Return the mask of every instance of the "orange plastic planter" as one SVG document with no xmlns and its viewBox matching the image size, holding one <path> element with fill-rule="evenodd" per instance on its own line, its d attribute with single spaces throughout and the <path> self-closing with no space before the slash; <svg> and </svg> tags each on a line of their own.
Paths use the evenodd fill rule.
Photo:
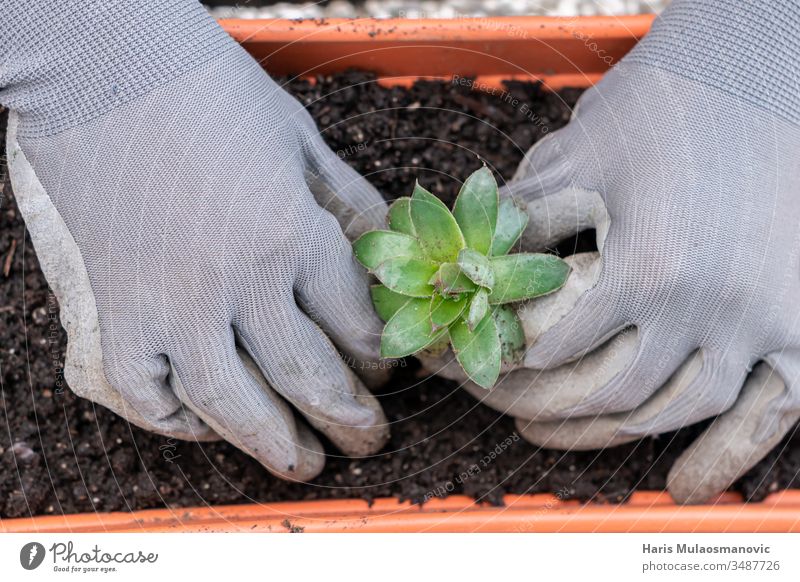
<svg viewBox="0 0 800 582">
<path fill-rule="evenodd" d="M 360 20 L 296 21 L 222 20 L 223 27 L 274 74 L 318 75 L 356 68 L 376 72 L 383 83 L 406 84 L 419 77 L 476 77 L 491 85 L 508 78 L 538 78 L 553 90 L 565 86 L 587 87 L 597 80 L 645 34 L 653 19 L 649 15 L 622 18 L 590 17 L 567 19 L 532 17 L 442 20 Z M 641 492 L 622 505 L 582 504 L 562 501 L 550 495 L 506 496 L 506 507 L 488 507 L 461 496 L 428 502 L 422 508 L 390 499 L 377 500 L 371 508 L 362 500 L 298 502 L 39 517 L 24 519 L 0 520 L 0 532 L 263 531 L 354 532 L 800 532 L 800 491 L 783 491 L 760 503 L 744 504 L 737 496 L 727 493 L 710 505 L 677 507 L 665 493 Z"/>
<path fill-rule="evenodd" d="M 643 492 L 634 494 L 627 503 L 618 505 L 580 504 L 576 502 L 563 502 L 550 495 L 506 496 L 506 507 L 478 506 L 468 497 L 458 496 L 430 502 L 421 507 L 386 499 L 377 500 L 371 508 L 362 500 L 318 501 L 211 507 L 169 510 L 148 510 L 130 513 L 105 513 L 42 517 L 0 521 L 0 532 L 261 532 L 611 532 L 777 532 L 800 531 L 800 491 L 786 491 L 771 496 L 762 503 L 740 504 L 735 495 L 727 494 L 711 505 L 675 507 L 666 493 Z"/>
<path fill-rule="evenodd" d="M 581 17 L 577 18 L 521 17 L 424 20 L 392 19 L 335 19 L 322 21 L 240 20 L 222 20 L 223 27 L 272 73 L 305 75 L 328 74 L 354 68 L 375 72 L 384 82 L 407 83 L 421 77 L 480 77 L 495 81 L 512 78 L 539 78 L 553 88 L 568 86 L 583 87 L 594 83 L 646 33 L 652 21 L 651 15 L 625 17 Z"/>
</svg>

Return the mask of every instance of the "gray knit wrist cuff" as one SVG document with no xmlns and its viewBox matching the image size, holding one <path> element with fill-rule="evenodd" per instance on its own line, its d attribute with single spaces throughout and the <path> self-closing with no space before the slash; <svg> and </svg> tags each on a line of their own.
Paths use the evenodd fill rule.
<svg viewBox="0 0 800 582">
<path fill-rule="evenodd" d="M 200 65 L 236 44 L 196 0 L 62 0 L 58 1 L 26 0 L 4 0 L 0 22 L 0 103 L 17 111 L 20 117 L 20 137 L 50 135 L 95 118 L 116 107 L 132 100 Z"/>
<path fill-rule="evenodd" d="M 716 88 L 796 123 L 800 123 L 800 2 L 793 0 L 675 0 L 656 21 L 651 31 L 625 59 L 626 63 L 636 62 L 650 65 Z"/>
</svg>

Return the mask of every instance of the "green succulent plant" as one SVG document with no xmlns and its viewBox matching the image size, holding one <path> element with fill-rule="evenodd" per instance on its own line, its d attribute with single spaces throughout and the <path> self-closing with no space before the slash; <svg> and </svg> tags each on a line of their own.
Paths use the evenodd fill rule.
<svg viewBox="0 0 800 582">
<path fill-rule="evenodd" d="M 405 357 L 425 350 L 442 350 L 450 343 L 458 361 L 471 380 L 487 389 L 496 383 L 502 363 L 514 363 L 524 351 L 525 337 L 515 310 L 507 304 L 547 294 L 561 288 L 569 273 L 569 265 L 553 255 L 528 253 L 508 254 L 527 225 L 528 215 L 510 199 L 499 200 L 497 184 L 491 172 L 485 167 L 470 175 L 462 186 L 451 213 L 444 203 L 417 183 L 411 196 L 397 199 L 389 209 L 389 229 L 366 232 L 353 244 L 355 256 L 381 283 L 372 287 L 372 299 L 378 315 L 386 322 L 381 339 L 381 356 L 389 358 Z"/>
</svg>

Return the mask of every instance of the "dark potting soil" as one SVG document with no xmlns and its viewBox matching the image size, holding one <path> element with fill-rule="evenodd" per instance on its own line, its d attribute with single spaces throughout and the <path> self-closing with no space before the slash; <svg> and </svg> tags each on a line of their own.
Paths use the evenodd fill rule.
<svg viewBox="0 0 800 582">
<path fill-rule="evenodd" d="M 396 370 L 392 382 L 377 393 L 392 425 L 391 442 L 375 457 L 354 460 L 337 456 L 333 448 L 324 472 L 310 484 L 292 484 L 275 479 L 256 462 L 227 443 L 201 444 L 176 441 L 141 431 L 105 409 L 73 395 L 60 376 L 66 337 L 58 322 L 58 305 L 49 291 L 6 180 L 0 212 L 0 394 L 0 517 L 15 517 L 31 515 L 268 501 L 393 496 L 418 502 L 437 495 L 461 492 L 492 503 L 500 503 L 504 493 L 554 492 L 561 497 L 621 502 L 635 489 L 663 489 L 670 464 L 701 430 L 697 427 L 600 452 L 565 453 L 538 449 L 517 437 L 512 420 L 478 403 L 454 384 L 437 378 L 421 378 L 412 358 Z M 311 83 L 299 80 L 287 81 L 287 88 L 308 106 L 332 148 L 390 198 L 408 194 L 416 178 L 450 203 L 460 180 L 485 160 L 502 182 L 510 179 L 525 151 L 540 137 L 566 123 L 580 90 L 551 94 L 530 83 L 510 83 L 506 93 L 486 94 L 448 83 L 419 82 L 409 89 L 380 87 L 367 73 L 349 73 Z M 798 485 L 797 468 L 800 464 L 800 436 L 789 439 L 733 487 L 750 499 L 761 499 L 767 492 Z M 591 236 L 559 246 L 562 254 L 591 248 Z"/>
</svg>

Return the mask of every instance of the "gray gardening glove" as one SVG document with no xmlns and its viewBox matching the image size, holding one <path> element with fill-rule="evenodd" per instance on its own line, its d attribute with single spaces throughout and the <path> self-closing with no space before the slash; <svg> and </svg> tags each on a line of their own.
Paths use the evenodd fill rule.
<svg viewBox="0 0 800 582">
<path fill-rule="evenodd" d="M 570 125 L 535 145 L 520 168 L 510 191 L 527 202 L 531 220 L 524 242 L 530 247 L 546 247 L 579 230 L 596 227 L 602 261 L 589 276 L 573 275 L 572 287 L 529 305 L 521 312 L 529 347 L 523 363 L 527 370 L 511 374 L 483 398 L 499 409 L 521 419 L 522 433 L 536 444 L 558 448 L 600 448 L 672 430 L 723 414 L 679 461 L 670 475 L 669 489 L 678 501 L 699 502 L 727 487 L 772 448 L 800 417 L 800 6 L 797 2 L 676 1 L 666 10 L 649 35 L 599 85 L 583 94 Z"/>
<path fill-rule="evenodd" d="M 194 0 L 32 2 L 6 0 L 0 21 L 0 101 L 9 108 L 8 153 L 12 185 L 44 272 L 61 305 L 61 318 L 69 337 L 65 375 L 73 390 L 149 430 L 178 438 L 202 440 L 224 437 L 281 477 L 302 480 L 316 476 L 324 465 L 323 447 L 305 423 L 294 415 L 292 406 L 346 454 L 365 455 L 379 450 L 389 434 L 380 406 L 340 356 L 339 349 L 356 369 L 374 368 L 382 325 L 371 306 L 365 272 L 354 261 L 347 238 L 382 224 L 386 209 L 380 195 L 324 145 L 307 111 L 275 84 Z"/>
<path fill-rule="evenodd" d="M 702 351 L 688 358 L 654 394 L 633 410 L 595 416 L 569 417 L 562 410 L 577 405 L 630 367 L 639 349 L 638 330 L 630 328 L 576 361 L 545 370 L 523 368 L 506 375 L 490 392 L 467 380 L 457 362 L 446 357 L 426 360 L 426 368 L 461 383 L 467 391 L 486 405 L 517 418 L 517 429 L 524 438 L 538 446 L 567 450 L 588 450 L 612 447 L 636 440 L 651 432 L 630 428 L 650 423 L 666 409 L 705 381 Z M 725 489 L 766 455 L 800 419 L 800 412 L 791 404 L 792 393 L 782 378 L 771 366 L 761 363 L 752 370 L 732 406 L 717 418 L 676 462 L 668 477 L 668 487 L 674 498 L 682 502 L 701 502 Z M 583 293 L 593 286 L 602 269 L 599 253 L 585 253 L 566 258 L 573 270 L 566 285 L 555 293 L 527 304 L 518 311 L 529 344 L 533 344 L 573 307 Z"/>
</svg>

